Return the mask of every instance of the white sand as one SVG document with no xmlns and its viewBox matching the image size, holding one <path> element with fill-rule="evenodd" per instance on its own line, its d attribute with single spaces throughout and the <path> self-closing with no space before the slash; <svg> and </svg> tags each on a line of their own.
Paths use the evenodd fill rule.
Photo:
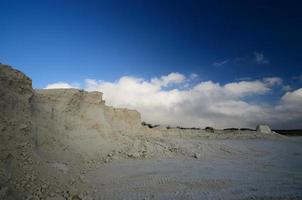
<svg viewBox="0 0 302 200">
<path fill-rule="evenodd" d="M 296 138 L 292 140 L 273 141 L 269 140 L 221 140 L 197 142 L 202 146 L 210 146 L 199 159 L 189 158 L 178 158 L 154 160 L 126 161 L 114 161 L 88 173 L 87 178 L 99 189 L 93 198 L 106 199 L 302 199 L 302 138 Z"/>
</svg>

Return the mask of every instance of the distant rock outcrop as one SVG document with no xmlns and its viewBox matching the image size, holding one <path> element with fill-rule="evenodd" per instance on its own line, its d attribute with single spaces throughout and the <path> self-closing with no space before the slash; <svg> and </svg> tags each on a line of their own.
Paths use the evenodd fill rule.
<svg viewBox="0 0 302 200">
<path fill-rule="evenodd" d="M 214 133 L 215 129 L 212 127 L 207 127 L 206 126 L 205 131 L 212 133 Z"/>
<path fill-rule="evenodd" d="M 264 124 L 259 124 L 261 125 L 257 125 L 256 130 L 258 132 L 265 133 L 270 134 L 268 133 L 272 133 L 272 132 L 269 126 Z"/>
</svg>

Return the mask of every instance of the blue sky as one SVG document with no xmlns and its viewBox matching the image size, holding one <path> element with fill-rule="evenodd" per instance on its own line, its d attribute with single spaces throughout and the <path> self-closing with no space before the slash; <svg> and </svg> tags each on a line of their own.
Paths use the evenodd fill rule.
<svg viewBox="0 0 302 200">
<path fill-rule="evenodd" d="M 84 87 L 88 79 L 116 82 L 123 77 L 138 77 L 148 81 L 177 72 L 186 76 L 186 84 L 165 86 L 159 90 L 166 90 L 172 87 L 179 89 L 197 84 L 201 82 L 211 81 L 222 86 L 234 82 L 259 80 L 263 82 L 265 77 L 277 77 L 282 79 L 282 87 L 274 85 L 269 92 L 259 95 L 249 95 L 240 97 L 247 103 L 276 105 L 286 92 L 293 92 L 302 87 L 301 75 L 302 71 L 301 55 L 302 49 L 302 2 L 298 1 L 193 1 L 189 0 L 131 1 L 123 0 L 117 1 L 67 0 L 0 0 L 0 62 L 11 65 L 24 72 L 33 79 L 33 87 L 38 88 L 43 88 L 52 83 L 63 82 Z M 188 81 L 188 77 L 193 73 L 199 75 L 196 79 Z M 117 103 L 117 105 L 126 106 L 129 104 Z"/>
</svg>

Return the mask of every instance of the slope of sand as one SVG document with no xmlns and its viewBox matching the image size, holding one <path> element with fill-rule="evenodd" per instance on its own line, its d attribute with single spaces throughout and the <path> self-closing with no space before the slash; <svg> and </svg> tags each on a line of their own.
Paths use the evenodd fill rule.
<svg viewBox="0 0 302 200">
<path fill-rule="evenodd" d="M 250 139 L 263 139 L 282 142 L 288 140 L 275 133 L 264 134 L 256 131 L 217 131 L 213 133 L 202 130 L 189 130 L 157 128 L 151 129 L 141 125 L 140 115 L 137 111 L 106 106 L 102 98 L 102 92 L 89 92 L 73 89 L 33 90 L 31 84 L 31 79 L 19 71 L 5 65 L 0 65 L 0 72 L 0 161 L 0 199 L 98 199 L 100 195 L 105 193 L 106 188 L 99 187 L 102 182 L 95 182 L 94 176 L 100 181 L 105 177 L 102 172 L 102 167 L 111 166 L 111 163 L 115 163 L 111 171 L 107 171 L 106 176 L 114 180 L 119 170 L 123 171 L 123 165 L 129 163 L 130 168 L 135 169 L 136 161 L 147 161 L 140 164 L 144 169 L 150 160 L 151 164 L 157 159 L 161 159 L 164 165 L 170 166 L 170 160 L 178 166 L 177 162 L 192 162 L 193 169 L 197 162 L 219 158 L 225 158 L 231 161 L 247 156 L 247 160 L 258 156 L 262 157 L 267 154 L 256 147 L 250 148 L 236 148 L 232 143 L 216 142 L 232 139 L 243 141 Z M 132 172 L 125 173 L 125 183 L 133 181 L 130 177 Z M 184 168 L 180 166 L 177 170 L 190 172 L 191 166 Z M 172 186 L 166 190 L 177 193 L 178 189 Z M 160 170 L 158 176 L 165 176 Z M 135 189 L 132 195 L 139 194 Z M 109 193 L 108 199 L 114 199 Z M 126 189 L 121 194 L 127 194 Z M 208 167 L 215 169 L 215 165 Z M 129 200 L 133 197 L 124 197 Z M 156 191 L 151 189 L 150 193 Z M 165 196 L 158 196 L 159 199 Z M 277 150 L 273 153 L 278 154 Z M 301 173 L 298 169 L 297 174 Z"/>
</svg>

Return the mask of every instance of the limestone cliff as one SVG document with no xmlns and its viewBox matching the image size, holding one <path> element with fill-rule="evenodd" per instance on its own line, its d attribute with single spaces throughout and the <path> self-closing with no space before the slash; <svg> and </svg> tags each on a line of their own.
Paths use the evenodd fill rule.
<svg viewBox="0 0 302 200">
<path fill-rule="evenodd" d="M 48 191 L 54 191 L 56 187 L 63 186 L 70 187 L 70 175 L 78 174 L 88 168 L 107 161 L 107 155 L 118 151 L 128 153 L 130 141 L 125 146 L 122 142 L 129 141 L 128 137 L 132 134 L 139 134 L 142 129 L 140 115 L 136 110 L 120 109 L 106 106 L 101 92 L 90 92 L 74 89 L 33 90 L 31 79 L 21 72 L 6 65 L 0 65 L 0 187 L 0 199 L 20 199 L 25 196 L 24 192 L 32 191 L 35 196 L 44 196 L 34 192 L 36 185 L 47 185 L 52 188 Z M 85 190 L 86 185 L 77 186 Z"/>
<path fill-rule="evenodd" d="M 16 131 L 33 128 L 32 125 L 37 129 L 41 128 L 40 123 L 44 121 L 45 123 L 50 124 L 54 127 L 62 127 L 67 130 L 82 128 L 86 130 L 89 129 L 94 129 L 101 133 L 110 133 L 115 132 L 120 133 L 124 131 L 129 132 L 137 132 L 141 128 L 140 115 L 137 111 L 110 107 L 106 106 L 104 101 L 100 92 L 89 92 L 73 89 L 32 90 L 32 80 L 19 71 L 14 69 L 7 65 L 1 65 L 0 68 L 0 111 L 1 129 L 8 127 L 15 127 Z M 17 125 L 20 127 L 10 126 L 7 124 Z M 35 123 L 37 119 L 39 123 Z"/>
<path fill-rule="evenodd" d="M 8 128 L 13 128 L 15 132 L 19 132 L 26 129 L 30 129 L 31 121 L 30 123 L 31 115 L 31 103 L 33 94 L 32 83 L 31 79 L 26 76 L 21 72 L 17 70 L 14 70 L 10 67 L 6 65 L 0 65 L 0 117 L 1 132 Z"/>
</svg>

